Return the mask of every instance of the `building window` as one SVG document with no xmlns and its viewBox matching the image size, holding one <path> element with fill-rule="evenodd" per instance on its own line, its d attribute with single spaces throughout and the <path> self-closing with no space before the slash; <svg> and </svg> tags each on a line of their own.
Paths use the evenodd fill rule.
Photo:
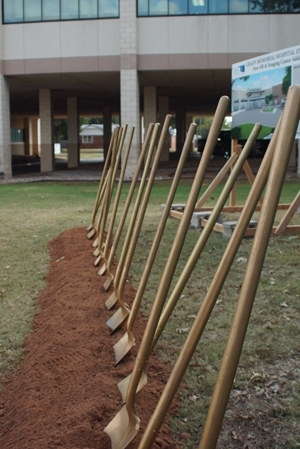
<svg viewBox="0 0 300 449">
<path fill-rule="evenodd" d="M 99 17 L 102 18 L 107 18 L 112 17 L 110 18 L 115 18 L 119 17 L 119 0 L 99 0 Z"/>
<path fill-rule="evenodd" d="M 80 0 L 80 18 L 83 19 L 97 18 L 98 16 L 98 4 L 97 0 Z"/>
<path fill-rule="evenodd" d="M 78 0 L 72 0 L 74 1 L 66 0 L 61 0 L 61 19 L 64 20 L 78 19 L 79 15 L 79 5 Z"/>
<path fill-rule="evenodd" d="M 255 14 L 259 13 L 263 14 L 294 13 L 300 13 L 300 8 L 299 1 L 292 2 L 289 0 L 283 0 L 279 2 L 276 0 L 137 0 L 137 13 L 138 17 L 149 16 L 159 16 L 188 15 L 199 15 L 232 14 Z"/>
<path fill-rule="evenodd" d="M 42 20 L 45 21 L 59 20 L 60 18 L 60 0 L 43 0 L 42 3 Z"/>
<path fill-rule="evenodd" d="M 37 22 L 44 21 L 59 21 L 85 19 L 110 18 L 119 18 L 119 0 L 3 0 L 3 23 Z"/>
<path fill-rule="evenodd" d="M 25 141 L 24 134 L 24 129 L 21 129 L 11 128 L 11 143 L 18 143 L 23 142 Z"/>
<path fill-rule="evenodd" d="M 42 7 L 40 0 L 27 0 L 24 4 L 24 21 L 29 22 L 37 21 L 41 21 L 42 13 L 41 15 Z"/>
<path fill-rule="evenodd" d="M 196 15 L 203 14 L 207 14 L 208 12 L 208 2 L 204 0 L 190 0 L 189 3 L 189 14 L 193 14 L 191 15 L 198 14 Z M 222 1 L 220 2 L 213 2 L 216 3 L 222 3 Z"/>
<path fill-rule="evenodd" d="M 89 144 L 93 143 L 93 136 L 91 135 L 84 135 L 86 136 L 82 136 L 82 143 L 85 144 Z"/>
<path fill-rule="evenodd" d="M 227 14 L 228 12 L 228 0 L 211 0 L 209 3 L 209 13 L 212 14 Z M 204 4 L 205 2 L 203 1 L 202 3 Z"/>
<path fill-rule="evenodd" d="M 4 12 L 4 22 L 7 23 L 14 23 L 23 22 L 24 20 L 23 0 L 4 0 L 3 6 Z"/>
<path fill-rule="evenodd" d="M 233 14 L 236 13 L 240 14 L 242 13 L 246 13 L 250 12 L 248 10 L 249 4 L 248 0 L 238 0 L 240 1 L 233 0 L 229 0 L 229 13 Z"/>
</svg>

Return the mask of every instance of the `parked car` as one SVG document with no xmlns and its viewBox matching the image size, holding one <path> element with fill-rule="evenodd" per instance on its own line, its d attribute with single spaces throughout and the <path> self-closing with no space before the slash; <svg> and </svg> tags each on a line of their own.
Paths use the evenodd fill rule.
<svg viewBox="0 0 300 449">
<path fill-rule="evenodd" d="M 231 130 L 221 130 L 215 147 L 213 151 L 212 158 L 216 157 L 227 159 L 231 156 Z M 256 141 L 251 150 L 248 158 L 262 158 L 266 151 L 269 143 L 269 139 L 261 139 Z M 207 139 L 198 139 L 198 152 L 202 154 Z M 239 140 L 239 144 L 243 147 L 247 140 Z"/>
<path fill-rule="evenodd" d="M 212 157 L 220 157 L 226 159 L 230 158 L 231 148 L 231 139 L 230 130 L 221 130 L 221 131 L 217 140 L 217 142 L 212 154 Z M 206 139 L 201 138 L 199 139 L 198 140 L 198 152 L 202 153 L 204 149 L 206 143 Z"/>
</svg>

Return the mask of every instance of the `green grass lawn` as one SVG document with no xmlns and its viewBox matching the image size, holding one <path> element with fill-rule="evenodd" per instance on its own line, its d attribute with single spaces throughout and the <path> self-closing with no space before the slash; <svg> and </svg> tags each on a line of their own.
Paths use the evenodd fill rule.
<svg viewBox="0 0 300 449">
<path fill-rule="evenodd" d="M 255 447 L 297 448 L 300 444 L 300 345 L 299 333 L 300 311 L 300 235 L 288 235 L 281 237 L 271 237 L 239 366 L 220 438 L 223 448 L 236 448 L 244 446 L 234 432 L 236 422 L 250 423 L 273 444 Z M 89 225 L 98 184 L 94 182 L 54 183 L 39 182 L 28 184 L 0 185 L 1 218 L 0 237 L 0 378 L 15 370 L 21 364 L 23 340 L 30 331 L 33 317 L 36 311 L 35 299 L 40 291 L 45 287 L 44 278 L 49 266 L 48 242 L 65 229 Z M 190 437 L 180 443 L 186 448 L 197 447 L 223 350 L 225 344 L 252 242 L 252 238 L 245 238 L 241 245 L 221 294 L 185 376 L 177 419 L 172 420 L 174 435 L 179 438 L 182 432 Z M 213 232 L 165 329 L 159 345 L 161 357 L 173 364 L 177 358 L 188 331 L 210 284 L 221 257 L 228 242 L 219 233 Z M 137 287 L 148 254 L 145 248 L 150 248 L 161 215 L 160 204 L 165 203 L 170 185 L 170 181 L 155 182 L 130 272 L 132 283 Z M 179 221 L 169 218 L 144 297 L 142 307 L 145 314 L 149 312 Z M 172 284 L 172 289 L 199 237 L 200 231 L 196 229 L 189 229 Z M 281 203 L 290 203 L 299 191 L 300 181 L 285 182 L 281 198 Z M 182 180 L 174 202 L 185 203 L 190 189 L 191 180 Z M 237 189 L 237 203 L 243 205 L 250 189 L 247 182 L 239 182 Z M 207 203 L 213 206 L 222 187 L 218 187 Z M 130 184 L 124 183 L 120 205 L 124 203 Z M 291 223 L 300 224 L 300 214 L 295 214 Z M 278 446 L 274 434 L 275 428 L 278 435 Z M 282 212 L 275 219 L 279 222 Z"/>
</svg>

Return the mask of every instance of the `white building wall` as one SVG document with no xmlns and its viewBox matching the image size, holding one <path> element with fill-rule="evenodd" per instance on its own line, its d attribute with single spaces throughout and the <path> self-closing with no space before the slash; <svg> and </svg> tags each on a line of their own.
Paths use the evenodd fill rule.
<svg viewBox="0 0 300 449">
<path fill-rule="evenodd" d="M 138 55 L 144 58 L 151 55 L 156 58 L 156 61 L 151 60 L 152 69 L 159 68 L 230 68 L 232 63 L 260 54 L 298 45 L 300 36 L 295 31 L 299 26 L 299 14 L 267 15 L 241 15 L 173 17 L 154 17 L 136 18 L 136 3 L 131 0 L 123 0 L 120 5 L 121 11 L 120 19 L 94 20 L 16 24 L 2 26 L 3 40 L 3 56 L 5 73 L 43 73 L 68 72 L 78 71 L 78 58 L 82 58 L 82 71 L 95 71 L 108 70 L 108 64 L 99 63 L 99 58 L 121 57 L 125 54 Z M 120 67 L 115 60 L 114 66 L 118 71 Z M 106 59 L 107 63 L 113 63 L 113 59 Z M 132 3 L 127 9 L 127 2 Z"/>
<path fill-rule="evenodd" d="M 300 34 L 294 32 L 299 26 L 299 15 L 222 15 L 217 16 L 165 17 L 138 18 L 138 55 L 166 55 L 165 63 L 168 64 L 168 55 L 179 54 L 234 54 L 257 53 L 258 48 L 260 53 L 266 53 L 293 46 L 299 43 Z"/>
<path fill-rule="evenodd" d="M 119 34 L 119 20 L 107 20 L 72 21 L 19 24 L 13 24 L 2 26 L 4 39 L 3 58 L 6 60 L 13 60 L 47 58 L 61 58 L 78 57 L 120 55 Z"/>
<path fill-rule="evenodd" d="M 16 24 L 3 26 L 3 59 L 10 61 L 39 59 L 111 56 L 118 56 L 127 52 L 132 54 L 165 56 L 163 60 L 166 67 L 168 66 L 168 55 L 205 54 L 233 54 L 242 55 L 257 53 L 258 47 L 260 53 L 267 53 L 299 44 L 300 34 L 295 32 L 299 27 L 299 15 L 253 15 L 169 17 L 153 17 L 136 19 L 136 2 L 130 10 L 123 7 L 130 0 L 123 0 L 121 4 L 121 19 L 117 19 Z M 227 63 L 228 69 L 233 62 L 228 56 Z M 208 66 L 209 58 L 203 64 Z M 138 27 L 135 33 L 135 23 Z"/>
</svg>

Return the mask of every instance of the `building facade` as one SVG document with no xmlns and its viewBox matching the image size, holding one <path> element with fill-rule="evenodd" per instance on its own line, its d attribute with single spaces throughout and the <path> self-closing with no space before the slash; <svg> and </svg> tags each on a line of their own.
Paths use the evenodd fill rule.
<svg viewBox="0 0 300 449">
<path fill-rule="evenodd" d="M 104 145 L 108 145 L 111 132 L 111 117 L 119 114 L 121 123 L 136 127 L 126 175 L 129 180 L 134 172 L 142 141 L 142 116 L 144 127 L 158 120 L 162 123 L 166 114 L 170 113 L 176 117 L 178 151 L 184 139 L 187 125 L 195 114 L 212 114 L 221 95 L 231 95 L 231 64 L 259 55 L 298 45 L 300 40 L 299 19 L 300 7 L 295 6 L 299 2 L 264 0 L 29 0 L 2 0 L 0 40 L 1 73 L 0 78 L 0 172 L 10 178 L 12 171 L 11 162 L 12 152 L 41 155 L 41 171 L 54 171 L 54 140 L 53 123 L 55 118 L 68 118 L 68 167 L 76 167 L 79 163 L 79 116 L 103 116 L 104 130 Z M 161 159 L 167 161 L 169 156 L 167 146 Z"/>
</svg>

